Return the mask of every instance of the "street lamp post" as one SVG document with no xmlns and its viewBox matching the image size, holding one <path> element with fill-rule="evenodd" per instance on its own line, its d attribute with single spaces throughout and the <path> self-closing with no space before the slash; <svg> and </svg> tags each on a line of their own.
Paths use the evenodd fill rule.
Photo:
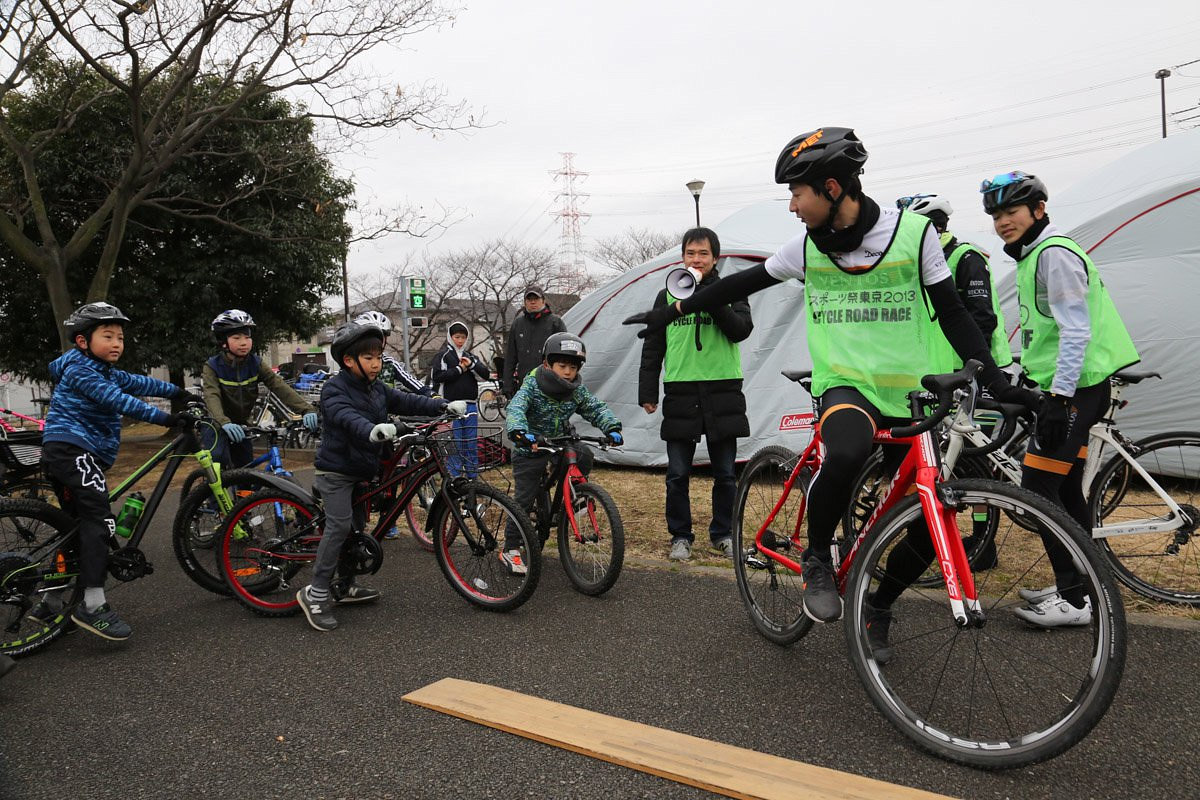
<svg viewBox="0 0 1200 800">
<path fill-rule="evenodd" d="M 700 227 L 700 212 L 699 208 L 701 192 L 706 183 L 702 180 L 692 180 L 685 185 L 693 196 L 695 201 L 696 227 Z"/>
<path fill-rule="evenodd" d="M 1155 73 L 1154 77 L 1160 80 L 1161 106 L 1162 130 L 1162 138 L 1167 138 L 1167 119 L 1165 97 L 1165 79 L 1173 73 L 1168 69 L 1160 69 Z"/>
</svg>

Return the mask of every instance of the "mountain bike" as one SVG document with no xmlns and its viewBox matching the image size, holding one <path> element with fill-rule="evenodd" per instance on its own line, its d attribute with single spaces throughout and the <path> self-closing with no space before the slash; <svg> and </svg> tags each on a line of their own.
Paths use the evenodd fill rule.
<svg viewBox="0 0 1200 800">
<path fill-rule="evenodd" d="M 477 403 L 478 414 L 480 419 L 490 422 L 495 422 L 506 417 L 506 410 L 509 399 L 499 388 L 485 388 L 479 393 Z"/>
<path fill-rule="evenodd" d="M 541 559 L 525 516 L 507 494 L 480 481 L 453 475 L 450 467 L 466 447 L 477 447 L 479 470 L 500 465 L 502 427 L 480 425 L 479 435 L 467 443 L 442 419 L 409 428 L 402 420 L 398 424 L 403 431 L 394 446 L 411 451 L 414 457 L 383 478 L 359 485 L 353 500 L 355 523 L 343 549 L 333 592 L 336 598 L 349 576 L 377 572 L 385 559 L 381 541 L 423 486 L 431 480 L 440 481 L 426 521 L 433 534 L 434 552 L 441 570 L 455 591 L 468 601 L 490 611 L 507 611 L 522 605 L 532 594 L 540 577 Z M 237 600 L 257 614 L 274 617 L 299 613 L 296 589 L 308 583 L 324 526 L 324 512 L 313 495 L 264 490 L 240 501 L 227 516 L 217 547 L 222 574 Z M 516 575 L 500 557 L 506 525 L 512 521 L 526 572 Z M 370 509 L 382 505 L 370 530 L 365 525 Z"/>
<path fill-rule="evenodd" d="M 1068 514 L 1045 499 L 1012 485 L 982 479 L 942 480 L 939 449 L 931 432 L 956 404 L 973 416 L 975 361 L 956 373 L 925 377 L 921 384 L 935 396 L 936 408 L 917 424 L 876 432 L 876 443 L 904 447 L 904 457 L 877 507 L 857 535 L 833 545 L 836 582 L 845 599 L 843 626 L 851 662 L 875 707 L 917 746 L 942 758 L 984 769 L 1010 768 L 1044 761 L 1074 746 L 1097 724 L 1111 703 L 1120 682 L 1126 650 L 1125 612 L 1108 566 Z M 771 450 L 753 457 L 739 480 L 735 508 L 735 574 L 744 605 L 758 631 L 776 644 L 792 644 L 804 636 L 814 624 L 803 612 L 801 561 L 807 538 L 805 511 L 809 482 L 820 468 L 823 446 L 819 430 L 802 454 Z M 1024 604 L 1018 589 L 1053 581 L 1053 571 L 1037 530 L 1061 546 L 1075 562 L 1092 615 L 1086 625 L 1049 632 L 1031 629 L 1011 612 Z M 892 577 L 887 566 L 914 560 L 929 565 L 893 605 L 890 645 L 896 655 L 885 665 L 876 660 L 867 634 L 873 596 L 883 586 L 906 585 Z M 980 511 L 997 519 L 994 536 L 1000 566 L 985 572 L 972 572 L 962 541 Z M 920 417 L 925 400 L 914 396 L 914 417 Z M 807 380 L 812 373 L 783 373 L 792 380 Z"/>
<path fill-rule="evenodd" d="M 70 502 L 63 509 L 39 501 L 0 499 L 0 652 L 21 656 L 49 643 L 62 634 L 69 622 L 71 613 L 84 594 L 78 580 L 78 522 L 71 514 Z M 192 403 L 180 433 L 109 493 L 112 503 L 126 495 L 148 473 L 162 464 L 163 470 L 126 540 L 114 533 L 109 539 L 108 573 L 122 584 L 152 574 L 155 568 L 139 547 L 184 457 L 193 457 L 211 468 L 211 452 L 201 449 L 195 429 L 213 421 L 203 416 L 203 405 Z M 197 564 L 179 561 L 188 577 L 208 590 L 216 591 L 208 574 Z M 225 504 L 232 505 L 218 468 L 211 471 L 210 491 Z M 292 484 L 267 473 L 252 472 L 248 479 L 284 489 Z"/>
<path fill-rule="evenodd" d="M 1122 434 L 1113 418 L 1129 404 L 1121 398 L 1124 388 L 1161 375 L 1123 370 L 1110 377 L 1111 398 L 1107 414 L 1090 429 L 1083 479 L 1092 525 L 1091 538 L 1108 561 L 1118 581 L 1140 595 L 1161 602 L 1200 607 L 1200 543 L 1194 535 L 1200 519 L 1200 431 L 1180 431 L 1158 434 L 1134 442 Z M 1029 433 L 1017 424 L 1017 434 L 1007 439 L 1002 432 L 991 439 L 976 427 L 960 423 L 962 450 L 947 450 L 943 465 L 961 475 L 992 477 L 1020 485 L 1022 441 Z M 877 468 L 866 478 L 846 521 L 848 530 L 855 530 L 873 504 L 880 472 Z M 983 551 L 988 539 L 978 534 L 973 541 L 975 551 Z M 1006 426 L 1013 411 L 1004 412 Z"/>
<path fill-rule="evenodd" d="M 577 465 L 577 442 L 596 443 L 603 451 L 611 445 L 606 437 L 589 437 L 572 434 L 558 437 L 539 437 L 537 451 L 557 455 L 535 503 L 534 524 L 542 547 L 548 541 L 552 524 L 557 526 L 557 550 L 564 570 L 574 587 L 583 594 L 597 596 L 609 590 L 620 576 L 624 555 L 624 528 L 618 507 L 606 490 L 587 479 Z"/>
</svg>

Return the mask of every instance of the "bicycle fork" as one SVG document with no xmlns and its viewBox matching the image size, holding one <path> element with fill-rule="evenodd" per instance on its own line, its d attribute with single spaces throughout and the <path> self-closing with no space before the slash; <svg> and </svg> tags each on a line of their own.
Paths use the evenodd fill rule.
<svg viewBox="0 0 1200 800">
<path fill-rule="evenodd" d="M 932 437 L 928 432 L 922 435 L 921 459 L 916 471 L 915 485 L 934 549 L 934 554 L 942 573 L 953 617 L 959 627 L 982 627 L 985 621 L 963 543 L 957 527 L 956 512 L 957 502 L 952 490 L 940 481 L 940 467 Z"/>
</svg>

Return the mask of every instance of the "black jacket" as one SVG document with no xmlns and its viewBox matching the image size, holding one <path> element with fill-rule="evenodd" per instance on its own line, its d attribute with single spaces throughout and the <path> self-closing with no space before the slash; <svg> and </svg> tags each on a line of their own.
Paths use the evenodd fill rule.
<svg viewBox="0 0 1200 800">
<path fill-rule="evenodd" d="M 384 444 L 370 442 L 369 436 L 374 425 L 388 421 L 388 413 L 417 416 L 439 416 L 444 410 L 447 402 L 391 389 L 379 381 L 368 383 L 346 368 L 325 383 L 321 393 L 319 408 L 323 419 L 322 436 L 313 462 L 318 470 L 335 472 L 368 480 L 376 475 Z"/>
<path fill-rule="evenodd" d="M 554 333 L 566 331 L 566 327 L 561 318 L 551 312 L 547 305 L 542 311 L 534 316 L 522 310 L 513 323 L 506 341 L 502 380 L 502 390 L 507 396 L 512 397 L 528 373 L 542 363 L 542 348 L 547 338 Z"/>
<path fill-rule="evenodd" d="M 471 366 L 466 370 L 461 369 L 459 357 L 451 344 L 447 343 L 438 353 L 432 364 L 432 379 L 436 392 L 447 400 L 464 400 L 475 402 L 478 397 L 478 386 L 477 377 L 486 380 L 490 377 L 490 373 L 485 363 L 475 355 L 464 349 L 464 355 L 472 360 Z"/>
<path fill-rule="evenodd" d="M 963 303 L 983 335 L 985 341 L 990 342 L 993 331 L 998 323 L 992 304 L 992 285 L 988 262 L 978 253 L 971 251 L 962 256 L 954 276 L 956 288 Z M 944 247 L 944 253 L 947 259 L 960 243 L 956 238 L 952 238 Z"/>
<path fill-rule="evenodd" d="M 661 438 L 665 440 L 698 439 L 701 435 L 716 440 L 750 436 L 750 432 L 741 380 L 665 382 L 663 386 Z M 662 371 L 666 348 L 666 330 L 662 329 L 644 338 L 639 376 L 638 404 L 658 403 L 659 377 Z M 745 340 L 753 330 L 750 305 L 744 298 L 709 312 L 722 333 L 734 343 Z M 715 268 L 700 284 L 703 289 L 721 279 Z M 654 307 L 666 306 L 667 298 L 665 288 L 656 297 Z"/>
</svg>

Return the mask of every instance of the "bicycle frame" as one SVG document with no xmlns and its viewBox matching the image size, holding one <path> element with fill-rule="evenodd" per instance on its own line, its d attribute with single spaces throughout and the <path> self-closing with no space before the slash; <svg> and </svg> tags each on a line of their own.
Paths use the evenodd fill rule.
<svg viewBox="0 0 1200 800">
<path fill-rule="evenodd" d="M 577 541 L 583 541 L 576 519 L 574 505 L 575 493 L 573 487 L 578 484 L 586 483 L 587 479 L 577 465 L 577 451 L 572 443 L 564 443 L 560 448 L 538 446 L 540 450 L 558 451 L 558 463 L 544 484 L 541 498 L 548 500 L 547 519 L 543 522 L 548 532 L 554 509 L 563 508 L 573 535 Z M 595 526 L 595 509 L 590 507 L 589 513 Z"/>
<path fill-rule="evenodd" d="M 0 407 L 0 414 L 12 416 L 24 421 L 34 423 L 37 427 L 39 431 L 44 431 L 45 420 L 32 417 L 13 411 L 10 409 Z M 0 416 L 0 428 L 2 428 L 7 432 L 17 432 L 21 430 L 13 426 Z"/>
<path fill-rule="evenodd" d="M 879 430 L 874 437 L 875 444 L 907 445 L 908 452 L 893 477 L 890 487 L 862 528 L 844 558 L 839 558 L 838 547 L 833 547 L 837 587 L 842 591 L 857 552 L 880 518 L 912 490 L 917 492 L 934 548 L 935 557 L 941 567 L 952 615 L 959 626 L 983 624 L 983 615 L 961 537 L 949 533 L 955 526 L 953 509 L 947 509 L 942 498 L 941 456 L 932 432 L 927 431 L 914 437 L 893 437 L 889 430 Z M 754 537 L 757 551 L 793 572 L 802 573 L 802 564 L 775 550 L 772 533 L 769 541 L 764 541 L 764 535 L 787 500 L 797 479 L 807 470 L 814 471 L 821 463 L 823 444 L 818 430 L 786 480 L 780 498 Z M 789 536 L 798 539 L 806 510 L 806 498 L 802 492 L 795 528 Z M 973 405 L 973 400 L 964 397 L 962 405 Z"/>
</svg>

